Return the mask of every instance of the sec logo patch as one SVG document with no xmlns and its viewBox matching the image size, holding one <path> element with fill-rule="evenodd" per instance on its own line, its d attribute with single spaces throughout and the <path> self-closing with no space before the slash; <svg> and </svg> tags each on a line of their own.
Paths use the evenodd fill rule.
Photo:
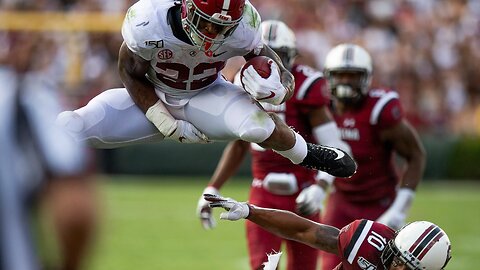
<svg viewBox="0 0 480 270">
<path fill-rule="evenodd" d="M 165 60 L 169 59 L 173 57 L 173 52 L 169 49 L 165 49 L 160 51 L 159 51 L 157 55 L 160 60 Z"/>
</svg>

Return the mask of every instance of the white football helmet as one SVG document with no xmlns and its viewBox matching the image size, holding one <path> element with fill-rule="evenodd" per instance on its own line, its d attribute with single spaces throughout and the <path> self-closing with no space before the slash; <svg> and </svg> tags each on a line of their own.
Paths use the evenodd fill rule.
<svg viewBox="0 0 480 270">
<path fill-rule="evenodd" d="M 263 42 L 277 53 L 281 59 L 284 66 L 288 69 L 290 69 L 297 54 L 296 42 L 296 38 L 294 33 L 284 22 L 276 20 L 266 20 L 261 23 L 262 35 Z"/>
<path fill-rule="evenodd" d="M 341 100 L 348 101 L 355 101 L 360 99 L 368 93 L 372 77 L 372 61 L 368 52 L 360 46 L 353 44 L 340 44 L 330 50 L 326 57 L 324 66 L 325 76 L 329 83 L 329 87 L 335 97 Z M 359 81 L 355 81 L 347 83 L 339 82 L 335 75 L 340 73 L 357 73 L 361 74 Z"/>
<path fill-rule="evenodd" d="M 451 257 L 451 243 L 446 233 L 439 226 L 427 221 L 417 221 L 405 225 L 402 229 L 398 230 L 394 239 L 390 240 L 382 255 L 381 259 L 385 269 L 389 269 L 394 257 L 396 257 L 407 266 L 410 270 L 439 270 L 444 269 Z"/>
</svg>

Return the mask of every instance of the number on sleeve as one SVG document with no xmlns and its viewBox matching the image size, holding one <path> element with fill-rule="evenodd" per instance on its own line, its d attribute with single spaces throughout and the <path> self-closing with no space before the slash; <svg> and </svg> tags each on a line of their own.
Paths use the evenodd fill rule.
<svg viewBox="0 0 480 270">
<path fill-rule="evenodd" d="M 367 239 L 368 243 L 374 247 L 379 251 L 381 251 L 385 248 L 387 241 L 384 237 L 374 231 L 371 231 L 371 233 L 368 237 Z"/>
</svg>

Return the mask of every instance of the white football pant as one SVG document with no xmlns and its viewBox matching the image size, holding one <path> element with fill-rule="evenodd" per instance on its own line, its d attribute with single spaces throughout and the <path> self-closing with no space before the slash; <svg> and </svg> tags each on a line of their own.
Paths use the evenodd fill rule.
<svg viewBox="0 0 480 270">
<path fill-rule="evenodd" d="M 242 88 L 231 83 L 220 77 L 210 86 L 191 97 L 185 98 L 180 98 L 168 96 L 157 90 L 157 94 L 165 104 L 171 114 L 177 119 L 188 121 L 205 134 L 211 141 L 229 141 L 238 139 L 258 143 L 265 141 L 273 132 L 275 125 L 271 117 L 256 104 Z M 129 145 L 162 141 L 164 137 L 146 117 L 142 111 L 137 107 L 125 88 L 109 89 L 95 97 L 85 106 L 74 111 L 67 111 L 60 114 L 57 119 L 58 123 L 66 127 L 73 136 L 80 140 L 86 140 L 96 148 L 114 148 Z"/>
</svg>

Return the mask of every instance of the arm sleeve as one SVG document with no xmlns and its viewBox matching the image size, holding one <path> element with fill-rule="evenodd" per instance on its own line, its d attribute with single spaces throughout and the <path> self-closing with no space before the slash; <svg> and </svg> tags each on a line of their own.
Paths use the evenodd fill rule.
<svg viewBox="0 0 480 270">
<path fill-rule="evenodd" d="M 327 84 L 322 72 L 313 69 L 307 66 L 301 65 L 297 65 L 293 67 L 292 73 L 295 78 L 296 86 L 296 90 L 294 96 L 291 100 L 299 105 L 298 107 L 303 113 L 307 113 L 312 108 L 316 108 L 322 106 L 328 106 L 330 103 L 330 93 L 328 89 Z"/>
<path fill-rule="evenodd" d="M 372 126 L 376 126 L 381 129 L 388 128 L 393 126 L 400 122 L 404 117 L 402 108 L 401 107 L 398 93 L 394 91 L 390 90 L 379 89 L 377 90 L 372 90 L 369 92 L 370 96 L 377 97 L 376 101 L 374 102 L 369 121 Z"/>
<path fill-rule="evenodd" d="M 343 260 L 345 252 L 345 251 L 348 247 L 349 246 L 353 236 L 361 221 L 362 220 L 355 220 L 341 229 L 340 232 L 338 240 L 338 248 L 341 259 Z"/>
<path fill-rule="evenodd" d="M 378 122 L 378 126 L 382 129 L 388 128 L 393 126 L 399 123 L 404 117 L 403 109 L 402 108 L 399 99 L 396 98 L 391 100 L 384 106 L 379 116 Z"/>
</svg>

